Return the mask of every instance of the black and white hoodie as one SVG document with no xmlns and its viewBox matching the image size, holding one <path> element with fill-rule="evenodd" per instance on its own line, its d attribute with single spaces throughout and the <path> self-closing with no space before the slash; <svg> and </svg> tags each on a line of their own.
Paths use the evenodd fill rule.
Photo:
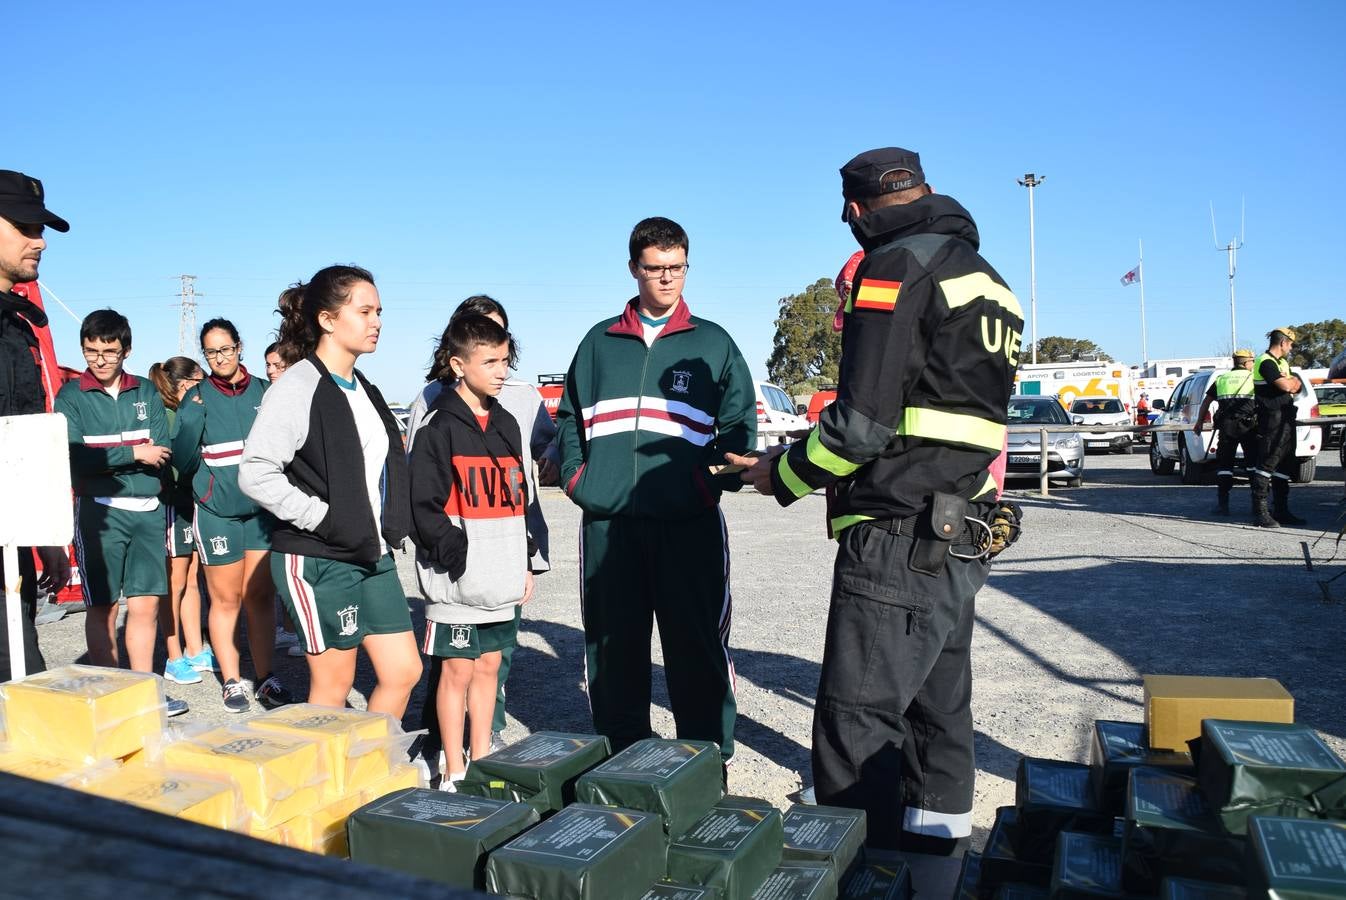
<svg viewBox="0 0 1346 900">
<path fill-rule="evenodd" d="M 429 621 L 447 624 L 482 624 L 513 619 L 516 604 L 523 598 L 531 544 L 525 520 L 528 497 L 518 424 L 499 402 L 491 401 L 484 428 L 455 389 L 445 387 L 434 400 L 416 432 L 410 453 L 412 538 L 417 548 L 416 567 Z"/>
</svg>

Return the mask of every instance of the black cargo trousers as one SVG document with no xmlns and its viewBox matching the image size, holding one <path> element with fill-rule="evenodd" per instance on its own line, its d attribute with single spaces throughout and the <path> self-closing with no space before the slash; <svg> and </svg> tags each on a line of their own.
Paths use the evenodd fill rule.
<svg viewBox="0 0 1346 900">
<path fill-rule="evenodd" d="M 1297 408 L 1293 402 L 1274 406 L 1259 403 L 1257 409 L 1258 454 L 1257 465 L 1253 472 L 1251 485 L 1254 502 L 1265 504 L 1270 491 L 1276 508 L 1285 509 L 1290 484 L 1299 464 L 1295 456 Z"/>
<path fill-rule="evenodd" d="M 1242 448 L 1245 468 L 1252 473 L 1258 462 L 1258 436 L 1255 414 L 1241 417 L 1234 416 L 1218 417 L 1216 424 L 1218 439 L 1216 449 L 1217 481 L 1219 497 L 1228 497 L 1233 485 L 1233 472 L 1237 451 Z"/>
<path fill-rule="evenodd" d="M 903 831 L 927 838 L 958 838 L 970 835 L 974 782 L 970 651 L 976 594 L 988 578 L 990 562 L 950 557 L 938 577 L 917 573 L 907 566 L 914 538 L 862 523 L 843 531 L 836 558 L 823 661 L 814 714 L 812 765 L 818 803 L 864 809 L 868 818 L 868 843 L 873 847 L 899 848 Z M 955 546 L 958 552 L 968 554 L 968 546 Z"/>
</svg>

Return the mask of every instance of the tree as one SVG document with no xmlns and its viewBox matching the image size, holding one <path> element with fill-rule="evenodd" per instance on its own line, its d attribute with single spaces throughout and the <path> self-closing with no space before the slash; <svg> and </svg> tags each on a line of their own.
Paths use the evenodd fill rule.
<svg viewBox="0 0 1346 900">
<path fill-rule="evenodd" d="M 1091 357 L 1104 362 L 1113 362 L 1112 358 L 1091 340 L 1053 336 L 1040 339 L 1037 343 L 1037 359 L 1039 363 L 1048 363 L 1064 361 L 1072 361 Z M 1031 349 L 1020 354 L 1020 362 L 1031 362 L 1033 357 Z"/>
<path fill-rule="evenodd" d="M 1291 365 L 1300 368 L 1325 368 L 1330 366 L 1334 358 L 1346 348 L 1346 322 L 1340 319 L 1331 319 L 1320 322 L 1306 323 L 1292 327 L 1296 333 L 1296 338 L 1290 358 Z"/>
<path fill-rule="evenodd" d="M 831 280 L 821 278 L 801 292 L 780 299 L 772 352 L 767 362 L 768 375 L 773 382 L 785 388 L 791 394 L 804 393 L 822 382 L 836 383 L 838 377 L 841 346 L 840 334 L 832 329 L 835 311 L 839 301 Z"/>
</svg>

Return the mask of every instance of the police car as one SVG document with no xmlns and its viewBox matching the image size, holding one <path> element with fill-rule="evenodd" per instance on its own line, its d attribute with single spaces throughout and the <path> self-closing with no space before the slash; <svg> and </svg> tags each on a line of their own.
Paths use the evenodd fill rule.
<svg viewBox="0 0 1346 900">
<path fill-rule="evenodd" d="M 1215 461 L 1215 428 L 1213 420 L 1218 404 L 1213 402 L 1204 421 L 1202 433 L 1198 436 L 1191 430 L 1196 421 L 1203 400 L 1214 378 L 1223 372 L 1212 370 L 1202 370 L 1188 376 L 1178 384 L 1157 424 L 1179 424 L 1185 426 L 1181 431 L 1155 431 L 1150 448 L 1150 469 L 1157 475 L 1171 474 L 1176 467 L 1184 484 L 1200 484 Z M 1316 470 L 1316 457 L 1323 444 L 1322 428 L 1314 426 L 1299 426 L 1296 430 L 1296 467 L 1292 477 L 1293 482 L 1304 483 L 1313 481 Z M 1295 400 L 1298 420 L 1318 418 L 1320 414 L 1317 398 L 1306 379 L 1301 377 L 1301 389 Z M 1241 463 L 1242 454 L 1239 450 L 1235 476 L 1248 476 Z"/>
</svg>

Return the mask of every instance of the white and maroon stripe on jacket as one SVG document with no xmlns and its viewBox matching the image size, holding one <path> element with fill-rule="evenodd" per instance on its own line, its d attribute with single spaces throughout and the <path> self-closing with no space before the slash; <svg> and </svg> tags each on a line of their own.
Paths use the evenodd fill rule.
<svg viewBox="0 0 1346 900">
<path fill-rule="evenodd" d="M 713 416 L 687 403 L 660 397 L 632 396 L 602 400 L 582 411 L 586 440 L 629 431 L 641 430 L 681 438 L 697 446 L 704 446 L 714 438 L 715 429 Z"/>
<path fill-rule="evenodd" d="M 211 467 L 237 466 L 241 460 L 244 448 L 244 440 L 231 441 L 201 446 L 201 456 L 204 464 Z"/>
</svg>

